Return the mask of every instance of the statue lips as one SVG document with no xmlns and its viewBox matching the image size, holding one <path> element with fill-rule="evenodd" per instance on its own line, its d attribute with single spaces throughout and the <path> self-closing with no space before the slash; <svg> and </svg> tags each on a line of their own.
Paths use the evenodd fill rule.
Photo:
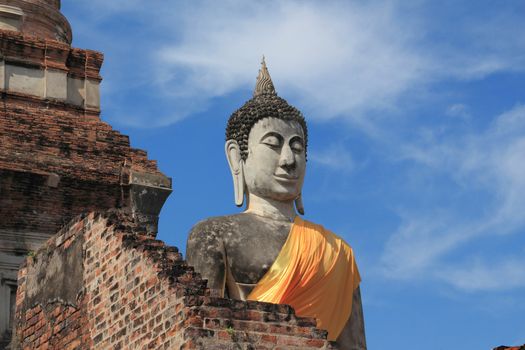
<svg viewBox="0 0 525 350">
<path fill-rule="evenodd" d="M 297 176 L 285 174 L 275 174 L 274 177 L 276 180 L 280 182 L 291 183 L 298 181 L 299 178 Z"/>
</svg>

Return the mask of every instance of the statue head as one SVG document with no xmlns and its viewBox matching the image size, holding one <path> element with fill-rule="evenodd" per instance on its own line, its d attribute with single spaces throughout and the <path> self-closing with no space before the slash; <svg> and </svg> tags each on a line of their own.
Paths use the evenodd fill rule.
<svg viewBox="0 0 525 350">
<path fill-rule="evenodd" d="M 280 201 L 295 201 L 297 210 L 302 214 L 304 213 L 301 197 L 301 191 L 305 173 L 307 140 L 307 128 L 305 120 L 300 111 L 278 96 L 273 85 L 263 57 L 262 67 L 259 72 L 253 98 L 248 101 L 239 109 L 233 113 L 229 119 L 226 131 L 226 141 L 225 150 L 234 181 L 235 201 L 236 205 L 241 206 L 244 202 L 244 197 L 252 194 L 263 198 Z"/>
</svg>

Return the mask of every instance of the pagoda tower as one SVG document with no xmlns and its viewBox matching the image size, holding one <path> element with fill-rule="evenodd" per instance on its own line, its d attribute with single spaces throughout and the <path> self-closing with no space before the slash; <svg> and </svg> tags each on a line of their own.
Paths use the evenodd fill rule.
<svg viewBox="0 0 525 350">
<path fill-rule="evenodd" d="M 104 55 L 95 51 L 71 48 L 72 31 L 67 19 L 60 13 L 60 0 L 0 0 L 0 87 L 1 99 L 0 122 L 0 349 L 4 348 L 10 339 L 17 284 L 17 274 L 20 263 L 73 217 L 87 211 L 105 211 L 114 207 L 126 211 L 140 224 L 141 231 L 156 236 L 159 211 L 171 190 L 171 179 L 162 174 L 154 161 L 148 160 L 146 152 L 131 148 L 129 138 L 114 130 L 100 119 L 100 97 L 99 88 L 102 78 L 99 73 Z"/>
</svg>

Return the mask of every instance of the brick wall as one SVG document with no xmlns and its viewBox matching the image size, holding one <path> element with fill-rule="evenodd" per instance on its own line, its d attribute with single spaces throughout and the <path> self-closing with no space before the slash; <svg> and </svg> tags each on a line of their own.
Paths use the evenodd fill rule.
<svg viewBox="0 0 525 350">
<path fill-rule="evenodd" d="M 69 24 L 58 11 L 59 0 L 0 0 L 0 4 L 20 6 L 25 13 L 23 31 L 0 30 L 0 295 L 0 349 L 4 348 L 11 329 L 11 311 L 9 307 L 16 282 L 18 267 L 28 252 L 36 250 L 65 224 L 80 213 L 118 208 L 128 211 L 141 226 L 140 230 L 152 236 L 156 233 L 159 213 L 164 202 L 171 191 L 171 181 L 158 170 L 156 162 L 148 159 L 145 151 L 132 148 L 128 137 L 115 130 L 100 118 L 99 85 L 101 81 L 100 70 L 104 56 L 96 51 L 71 48 L 68 40 L 56 41 L 55 31 L 68 35 Z M 60 29 L 55 19 L 65 25 Z M 44 315 L 48 310 L 43 308 L 39 314 Z M 50 30 L 42 29 L 40 24 Z"/>
<path fill-rule="evenodd" d="M 17 296 L 16 325 L 13 345 L 15 349 L 252 349 L 336 349 L 325 340 L 326 332 L 316 329 L 314 319 L 296 317 L 290 306 L 230 300 L 210 296 L 203 280 L 185 263 L 177 249 L 145 235 L 137 234 L 135 225 L 131 217 L 118 210 L 101 214 L 91 214 L 79 217 L 54 236 L 33 256 L 27 258 L 19 274 L 19 287 Z"/>
<path fill-rule="evenodd" d="M 148 159 L 145 151 L 132 148 L 128 136 L 122 134 L 100 119 L 100 109 L 71 104 L 66 100 L 46 98 L 5 90 L 5 84 L 0 87 L 1 104 L 0 116 L 0 216 L 5 219 L 0 222 L 0 236 L 24 233 L 39 234 L 47 238 L 72 218 L 82 212 L 130 206 L 130 187 L 132 174 L 143 174 L 155 178 L 147 184 L 170 192 L 171 182 L 158 170 L 156 162 Z M 50 69 L 64 73 L 70 78 L 98 81 L 102 79 L 99 73 L 104 55 L 95 51 L 72 48 L 67 44 L 8 31 L 0 31 L 0 80 L 5 79 L 2 64 L 11 64 L 39 70 Z M 33 247 L 21 245 L 18 249 L 29 250 Z"/>
<path fill-rule="evenodd" d="M 65 350 L 80 349 L 81 344 L 89 344 L 90 340 L 87 325 L 87 319 L 80 308 L 69 305 L 65 305 L 59 302 L 50 302 L 43 309 L 39 304 L 26 313 L 26 326 L 22 335 L 26 339 L 24 343 L 24 349 L 58 349 Z"/>
</svg>

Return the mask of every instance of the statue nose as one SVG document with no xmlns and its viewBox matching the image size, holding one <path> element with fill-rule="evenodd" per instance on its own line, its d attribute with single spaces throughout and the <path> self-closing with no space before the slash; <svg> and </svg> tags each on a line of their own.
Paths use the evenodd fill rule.
<svg viewBox="0 0 525 350">
<path fill-rule="evenodd" d="M 289 146 L 284 146 L 282 149 L 279 161 L 279 166 L 283 168 L 289 168 L 291 169 L 295 167 L 295 158 L 293 152 Z"/>
</svg>

